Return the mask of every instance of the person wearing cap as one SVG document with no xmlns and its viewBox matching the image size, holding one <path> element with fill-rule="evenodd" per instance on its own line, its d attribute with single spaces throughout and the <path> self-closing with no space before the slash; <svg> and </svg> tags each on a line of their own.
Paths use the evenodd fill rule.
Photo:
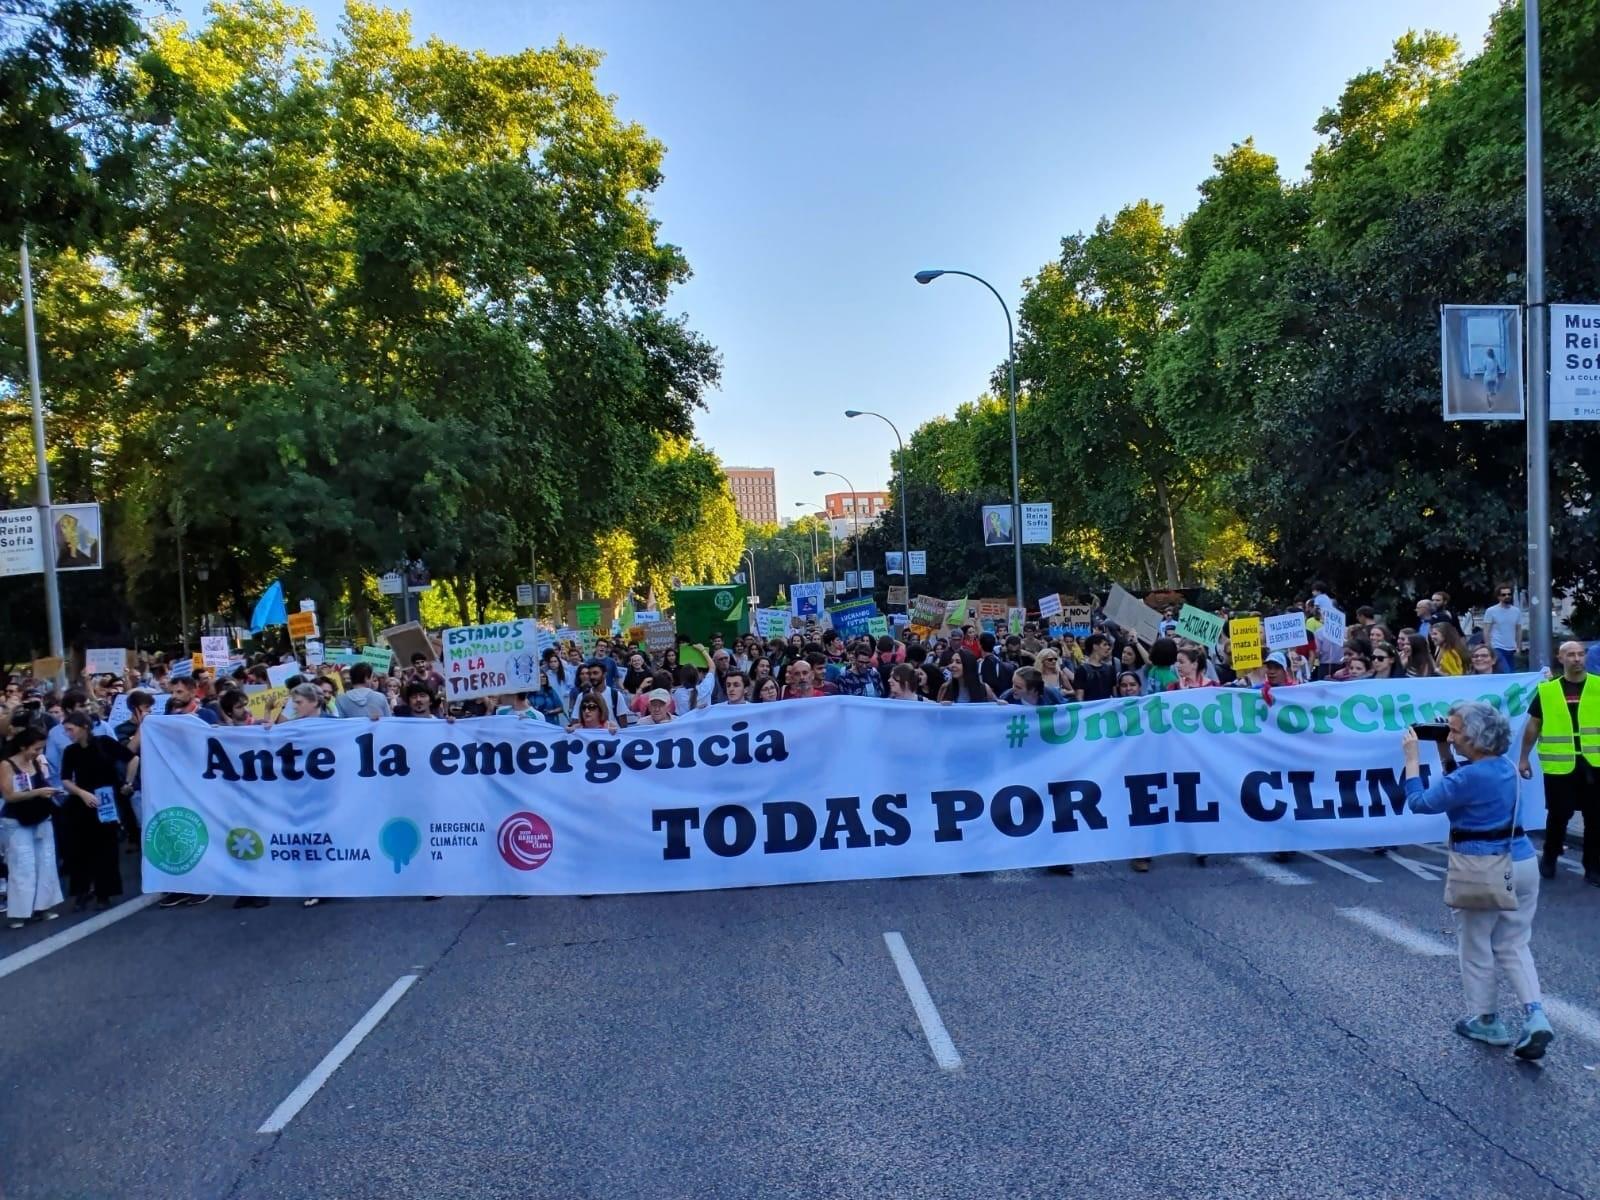
<svg viewBox="0 0 1600 1200">
<path fill-rule="evenodd" d="M 645 694 L 648 709 L 647 714 L 637 719 L 636 724 L 642 726 L 667 724 L 673 720 L 671 692 L 664 688 L 656 688 Z"/>
</svg>

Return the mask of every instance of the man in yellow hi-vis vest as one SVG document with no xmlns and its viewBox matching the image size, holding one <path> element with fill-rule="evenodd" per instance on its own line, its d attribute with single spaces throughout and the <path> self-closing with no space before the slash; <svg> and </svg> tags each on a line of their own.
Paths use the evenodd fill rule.
<svg viewBox="0 0 1600 1200">
<path fill-rule="evenodd" d="M 1559 647 L 1558 658 L 1563 674 L 1541 684 L 1531 705 L 1521 748 L 1519 770 L 1524 778 L 1531 777 L 1530 754 L 1536 743 L 1545 783 L 1547 821 L 1539 872 L 1546 880 L 1555 877 L 1557 860 L 1564 847 L 1568 825 L 1575 811 L 1584 814 L 1583 864 L 1586 882 L 1600 888 L 1600 779 L 1600 676 L 1586 672 L 1583 644 L 1570 640 Z"/>
</svg>

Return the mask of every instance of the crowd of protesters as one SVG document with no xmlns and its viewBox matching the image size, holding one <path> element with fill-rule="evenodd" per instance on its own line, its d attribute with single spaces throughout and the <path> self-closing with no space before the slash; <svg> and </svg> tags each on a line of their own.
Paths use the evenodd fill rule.
<svg viewBox="0 0 1600 1200">
<path fill-rule="evenodd" d="M 742 636 L 656 651 L 621 639 L 599 638 L 586 655 L 574 642 L 546 652 L 539 664 L 537 690 L 450 703 L 436 660 L 413 653 L 409 666 L 380 673 L 364 660 L 340 667 L 328 662 L 287 678 L 281 698 L 265 708 L 251 698 L 268 686 L 272 665 L 265 656 L 221 674 L 153 657 L 121 676 L 84 677 L 81 685 L 59 692 L 21 674 L 9 677 L 1 703 L 0 844 L 5 854 L 8 924 L 53 918 L 67 895 L 77 908 L 108 906 L 124 890 L 117 856 L 138 851 L 139 728 L 150 713 L 187 714 L 214 725 L 248 725 L 327 717 L 364 720 L 517 717 L 573 730 L 618 731 L 624 727 L 665 724 L 723 704 L 760 704 L 843 695 L 937 704 L 1055 705 L 1208 687 L 1275 689 L 1319 679 L 1338 681 L 1509 672 L 1525 652 L 1525 630 L 1510 587 L 1501 587 L 1479 618 L 1464 628 L 1443 591 L 1422 598 L 1400 615 L 1358 606 L 1340 645 L 1320 636 L 1326 611 L 1334 602 L 1318 584 L 1304 602 L 1307 643 L 1272 653 L 1257 668 L 1236 671 L 1227 636 L 1210 648 L 1176 636 L 1176 610 L 1162 612 L 1158 637 L 1142 639 L 1093 610 L 1091 627 L 1074 631 L 1031 620 L 1018 632 L 991 633 L 972 621 L 926 633 L 848 637 L 812 622 L 781 637 Z M 1591 882 L 1600 884 L 1600 857 L 1585 856 Z M 210 897 L 177 896 L 162 904 L 201 904 Z"/>
</svg>

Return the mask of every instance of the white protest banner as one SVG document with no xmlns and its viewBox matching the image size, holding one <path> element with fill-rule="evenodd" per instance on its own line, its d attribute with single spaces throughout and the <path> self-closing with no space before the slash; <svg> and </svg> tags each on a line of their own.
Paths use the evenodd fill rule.
<svg viewBox="0 0 1600 1200">
<path fill-rule="evenodd" d="M 926 575 L 926 550 L 911 550 L 909 554 L 909 569 L 910 575 Z"/>
<path fill-rule="evenodd" d="M 90 649 L 86 651 L 86 669 L 90 675 L 114 675 L 121 679 L 126 669 L 127 659 L 126 650 L 121 648 L 111 649 Z"/>
<path fill-rule="evenodd" d="M 1600 420 L 1600 305 L 1551 305 L 1549 309 L 1550 329 L 1549 420 Z"/>
<path fill-rule="evenodd" d="M 1487 699 L 1511 716 L 1514 745 L 1540 678 L 1523 674 L 1309 684 L 1275 691 L 1272 704 L 1253 689 L 1225 688 L 1051 707 L 942 706 L 836 696 L 808 704 L 717 706 L 664 726 L 578 734 L 511 717 L 456 721 L 306 719 L 274 727 L 211 727 L 186 717 L 153 717 L 143 726 L 144 890 L 270 896 L 583 894 L 666 891 L 1022 868 L 1169 854 L 1326 850 L 1439 841 L 1448 819 L 1406 810 L 1400 735 L 1412 722 L 1440 718 L 1457 699 Z M 1523 826 L 1542 827 L 1542 788 L 1523 789 Z"/>
<path fill-rule="evenodd" d="M 1023 545 L 1034 544 L 1049 544 L 1053 539 L 1053 505 L 1048 502 L 1022 505 L 1022 541 Z"/>
<path fill-rule="evenodd" d="M 1117 584 L 1112 584 L 1105 606 L 1106 617 L 1124 629 L 1131 631 L 1146 642 L 1153 642 L 1160 636 L 1161 614 Z"/>
<path fill-rule="evenodd" d="M 1266 642 L 1269 651 L 1289 648 L 1304 645 L 1307 640 L 1307 634 L 1304 613 L 1299 611 L 1275 616 L 1266 617 L 1263 622 Z"/>
<path fill-rule="evenodd" d="M 282 663 L 269 665 L 267 669 L 269 684 L 272 688 L 283 688 L 287 686 L 287 680 L 297 674 L 302 673 L 302 668 L 296 660 L 286 663 Z"/>
<path fill-rule="evenodd" d="M 0 577 L 43 572 L 43 544 L 39 531 L 39 512 L 35 507 L 0 511 Z"/>
<path fill-rule="evenodd" d="M 825 592 L 825 585 L 821 581 L 811 583 L 797 583 L 790 589 L 791 614 L 800 617 L 814 617 L 819 615 L 823 607 L 823 599 Z"/>
<path fill-rule="evenodd" d="M 1038 601 L 1038 606 L 1041 617 L 1045 618 L 1062 615 L 1062 606 L 1061 597 L 1057 592 L 1040 597 Z"/>
<path fill-rule="evenodd" d="M 442 639 L 443 658 L 442 669 L 447 699 L 453 700 L 538 690 L 538 625 L 531 617 L 519 620 L 445 629 Z"/>
<path fill-rule="evenodd" d="M 207 636 L 199 638 L 203 663 L 208 668 L 226 668 L 230 655 L 228 639 L 225 635 Z"/>
</svg>

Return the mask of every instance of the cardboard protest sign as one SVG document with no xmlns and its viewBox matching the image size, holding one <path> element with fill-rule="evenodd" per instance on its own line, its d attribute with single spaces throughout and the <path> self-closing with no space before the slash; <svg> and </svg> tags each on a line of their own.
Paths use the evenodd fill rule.
<svg viewBox="0 0 1600 1200">
<path fill-rule="evenodd" d="M 819 615 L 822 608 L 825 588 L 821 581 L 811 583 L 796 583 L 791 590 L 790 597 L 792 615 L 802 617 L 814 617 Z"/>
<path fill-rule="evenodd" d="M 316 613 L 312 611 L 299 611 L 288 615 L 288 631 L 291 639 L 304 639 L 317 636 L 319 632 Z"/>
<path fill-rule="evenodd" d="M 1222 634 L 1226 619 L 1185 603 L 1180 611 L 1176 634 L 1208 649 L 1214 646 Z"/>
<path fill-rule="evenodd" d="M 319 640 L 309 638 L 306 643 L 306 652 L 305 659 L 308 666 L 319 666 L 326 661 L 325 645 Z"/>
<path fill-rule="evenodd" d="M 775 608 L 757 608 L 756 613 L 756 631 L 764 638 L 780 638 L 786 636 L 790 614 L 784 610 Z"/>
<path fill-rule="evenodd" d="M 288 690 L 281 686 L 264 688 L 257 686 L 247 689 L 247 703 L 252 717 L 258 722 L 266 722 L 274 718 L 288 697 Z"/>
<path fill-rule="evenodd" d="M 669 621 L 655 621 L 644 626 L 646 646 L 652 651 L 659 652 L 669 649 L 676 645 L 676 629 L 674 623 Z"/>
<path fill-rule="evenodd" d="M 911 625 L 931 630 L 943 623 L 947 609 L 947 603 L 939 598 L 920 593 L 911 607 L 910 618 Z"/>
<path fill-rule="evenodd" d="M 875 638 L 889 635 L 889 621 L 881 615 L 870 618 L 868 625 L 868 634 Z"/>
<path fill-rule="evenodd" d="M 1021 636 L 1025 624 L 1026 614 L 1026 609 L 1022 607 L 1010 607 L 1007 614 L 1007 623 L 1008 635 Z"/>
<path fill-rule="evenodd" d="M 909 587 L 902 585 L 890 585 L 887 590 L 886 604 L 905 607 L 909 606 Z"/>
<path fill-rule="evenodd" d="M 1092 606 L 1088 605 L 1063 605 L 1062 615 L 1067 631 L 1080 638 L 1090 636 L 1092 621 Z"/>
<path fill-rule="evenodd" d="M 977 617 L 981 620 L 997 621 L 1006 618 L 1008 606 L 1004 599 L 996 598 L 980 598 L 977 603 Z"/>
<path fill-rule="evenodd" d="M 524 691 L 534 691 L 538 689 L 537 624 L 531 617 L 518 620 L 482 625 L 449 628 L 444 631 L 442 642 L 444 657 L 442 668 L 448 698 L 452 700 L 467 699 Z"/>
<path fill-rule="evenodd" d="M 378 636 L 391 648 L 402 663 L 409 664 L 414 655 L 421 654 L 428 663 L 438 660 L 432 642 L 421 624 L 413 621 L 385 629 Z"/>
<path fill-rule="evenodd" d="M 202 665 L 213 668 L 225 668 L 229 658 L 228 640 L 226 636 L 208 636 L 200 637 Z"/>
<path fill-rule="evenodd" d="M 115 649 L 90 649 L 86 651 L 86 666 L 90 675 L 112 674 L 121 677 L 126 667 L 127 653 L 123 648 Z"/>
<path fill-rule="evenodd" d="M 1053 593 L 1048 595 L 1040 597 L 1038 603 L 1039 611 L 1042 618 L 1058 616 L 1062 613 L 1062 602 L 1059 593 Z"/>
<path fill-rule="evenodd" d="M 1262 620 L 1258 617 L 1233 618 L 1228 624 L 1232 665 L 1236 671 L 1242 672 L 1261 667 L 1264 661 Z"/>
<path fill-rule="evenodd" d="M 275 688 L 285 688 L 288 679 L 302 672 L 299 662 L 292 662 L 269 665 L 267 671 L 270 685 Z"/>
<path fill-rule="evenodd" d="M 1279 650 L 1304 645 L 1308 639 L 1304 613 L 1298 611 L 1290 613 L 1267 617 L 1264 621 L 1264 629 L 1266 645 L 1269 650 Z"/>
<path fill-rule="evenodd" d="M 1147 642 L 1152 642 L 1160 637 L 1161 614 L 1117 584 L 1112 584 L 1105 607 L 1107 618 Z"/>
<path fill-rule="evenodd" d="M 1322 608 L 1322 624 L 1318 631 L 1318 639 L 1319 645 L 1328 647 L 1336 657 L 1346 641 L 1347 625 L 1345 614 L 1330 603 Z"/>
<path fill-rule="evenodd" d="M 392 669 L 394 662 L 394 652 L 390 647 L 374 645 L 367 645 L 355 657 L 355 661 L 363 661 L 372 666 L 375 671 L 382 673 L 387 673 Z"/>
<path fill-rule="evenodd" d="M 870 598 L 861 598 L 830 607 L 827 611 L 835 630 L 847 638 L 853 638 L 867 634 L 870 620 L 879 614 L 875 602 Z"/>
</svg>

